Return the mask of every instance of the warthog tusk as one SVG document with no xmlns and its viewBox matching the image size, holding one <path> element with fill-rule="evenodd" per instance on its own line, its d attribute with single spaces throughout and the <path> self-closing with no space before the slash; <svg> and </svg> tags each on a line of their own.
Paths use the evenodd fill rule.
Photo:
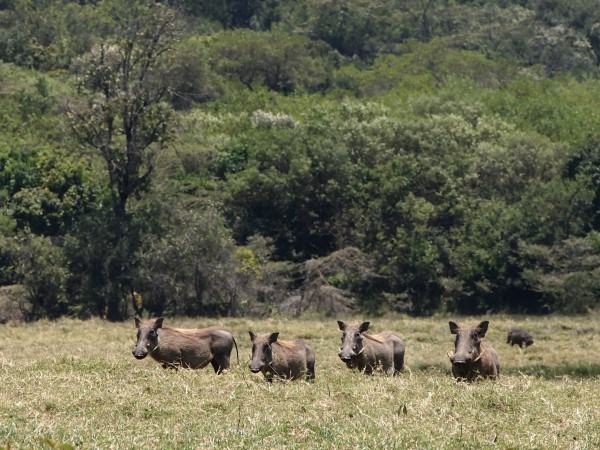
<svg viewBox="0 0 600 450">
<path fill-rule="evenodd" d="M 360 351 L 356 353 L 356 357 L 357 356 L 364 352 L 365 347 L 363 347 Z"/>
<path fill-rule="evenodd" d="M 473 360 L 473 362 L 479 361 L 482 357 L 486 351 L 488 349 L 484 348 L 480 353 L 478 357 Z"/>
<path fill-rule="evenodd" d="M 452 354 L 451 356 L 450 352 L 447 352 L 447 355 L 451 361 Z"/>
</svg>

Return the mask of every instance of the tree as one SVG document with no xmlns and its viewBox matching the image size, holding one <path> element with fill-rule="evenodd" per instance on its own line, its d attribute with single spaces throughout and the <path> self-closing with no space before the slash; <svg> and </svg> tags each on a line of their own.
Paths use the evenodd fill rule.
<svg viewBox="0 0 600 450">
<path fill-rule="evenodd" d="M 140 199 L 151 183 L 156 152 L 165 146 L 168 141 L 171 109 L 164 101 L 169 87 L 161 75 L 160 61 L 172 47 L 177 37 L 177 12 L 161 4 L 150 2 L 128 3 L 106 2 L 102 5 L 114 19 L 114 37 L 95 46 L 90 53 L 79 59 L 74 66 L 82 88 L 91 92 L 86 107 L 72 108 L 73 128 L 79 141 L 103 159 L 108 179 L 111 231 L 106 237 L 105 245 L 110 247 L 106 282 L 111 286 L 106 301 L 106 315 L 109 320 L 123 319 L 125 300 L 131 288 L 136 252 L 140 246 L 142 229 L 136 226 L 131 201 L 135 198 Z"/>
<path fill-rule="evenodd" d="M 269 32 L 256 32 L 248 30 L 235 30 L 214 35 L 207 41 L 208 55 L 216 72 L 227 78 L 238 81 L 251 90 L 262 84 L 271 90 L 288 94 L 295 91 L 305 91 L 312 92 L 320 90 L 327 86 L 332 68 L 332 58 L 329 47 L 321 43 L 310 41 L 307 37 L 275 31 Z"/>
<path fill-rule="evenodd" d="M 75 57 L 89 50 L 95 38 L 105 35 L 104 18 L 90 2 L 81 2 L 57 0 L 21 0 L 0 8 L 0 59 L 24 66 L 29 66 L 44 70 L 67 69 Z"/>
<path fill-rule="evenodd" d="M 539 309 L 545 312 L 563 311 L 569 313 L 585 313 L 597 306 L 600 298 L 600 289 L 597 281 L 600 274 L 599 234 L 594 232 L 584 237 L 572 237 L 551 246 L 522 243 L 521 255 L 525 265 L 524 278 L 539 295 Z"/>
<path fill-rule="evenodd" d="M 0 235 L 0 254 L 3 259 L 9 259 L 9 266 L 12 270 L 12 281 L 22 285 L 25 289 L 26 294 L 19 307 L 26 321 L 43 317 L 56 318 L 67 312 L 67 304 L 64 287 L 67 278 L 66 267 L 63 250 L 51 242 L 51 238 L 36 235 L 29 232 L 23 232 L 11 237 Z"/>
<path fill-rule="evenodd" d="M 352 57 L 356 55 L 361 58 L 367 58 L 374 55 L 371 41 L 376 34 L 380 24 L 378 20 L 371 12 L 369 8 L 359 7 L 353 7 L 345 2 L 332 1 L 321 4 L 316 9 L 316 16 L 311 26 L 311 36 L 316 39 L 321 39 L 343 55 Z"/>
<path fill-rule="evenodd" d="M 424 42 L 428 42 L 431 38 L 433 34 L 435 11 L 438 1 L 434 0 L 415 0 L 411 1 L 405 2 L 402 9 L 409 15 L 411 22 L 415 23 L 418 30 L 417 34 L 419 39 Z"/>
</svg>

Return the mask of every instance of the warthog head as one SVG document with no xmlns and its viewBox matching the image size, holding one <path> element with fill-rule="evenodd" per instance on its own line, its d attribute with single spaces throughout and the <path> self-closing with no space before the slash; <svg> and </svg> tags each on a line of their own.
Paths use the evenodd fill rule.
<svg viewBox="0 0 600 450">
<path fill-rule="evenodd" d="M 350 363 L 352 358 L 361 354 L 364 350 L 362 333 L 368 330 L 370 322 L 364 322 L 359 325 L 347 325 L 342 321 L 338 321 L 339 328 L 343 331 L 342 339 L 342 344 L 338 355 L 343 362 Z"/>
<path fill-rule="evenodd" d="M 279 333 L 277 332 L 270 334 L 255 335 L 251 330 L 249 333 L 252 343 L 252 355 L 251 360 L 249 363 L 249 368 L 251 372 L 256 373 L 260 372 L 264 368 L 270 366 L 273 360 L 272 345 L 277 341 Z"/>
<path fill-rule="evenodd" d="M 135 358 L 140 359 L 144 358 L 158 346 L 158 331 L 162 326 L 163 318 L 158 318 L 154 321 L 143 321 L 136 317 L 135 320 L 136 328 L 138 329 L 137 334 L 137 341 L 136 346 L 132 353 Z"/>
<path fill-rule="evenodd" d="M 488 329 L 489 321 L 483 321 L 476 327 L 460 327 L 455 323 L 450 320 L 449 325 L 451 333 L 456 335 L 455 344 L 455 353 L 449 356 L 451 363 L 458 366 L 462 365 L 466 366 L 473 362 L 477 361 L 481 356 L 481 340 L 485 335 Z"/>
</svg>

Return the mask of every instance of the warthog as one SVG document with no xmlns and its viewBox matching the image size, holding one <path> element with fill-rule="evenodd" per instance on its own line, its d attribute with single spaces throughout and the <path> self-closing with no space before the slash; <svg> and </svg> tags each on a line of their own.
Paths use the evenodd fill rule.
<svg viewBox="0 0 600 450">
<path fill-rule="evenodd" d="M 313 350 L 305 341 L 301 340 L 286 341 L 278 340 L 279 333 L 263 334 L 258 335 L 249 330 L 249 334 L 252 342 L 252 357 L 249 363 L 249 369 L 254 373 L 262 372 L 267 381 L 272 382 L 275 375 L 281 378 L 294 379 L 298 379 L 304 374 L 309 381 L 315 378 L 315 354 Z"/>
<path fill-rule="evenodd" d="M 351 369 L 356 368 L 366 374 L 372 374 L 376 367 L 381 366 L 383 372 L 389 375 L 396 375 L 404 370 L 405 343 L 394 333 L 387 331 L 372 335 L 364 333 L 368 330 L 370 322 L 364 322 L 360 325 L 356 324 L 348 325 L 341 321 L 337 321 L 339 328 L 343 331 L 342 340 L 342 345 L 338 354 L 341 360 Z"/>
<path fill-rule="evenodd" d="M 514 328 L 509 330 L 507 339 L 507 343 L 511 344 L 511 347 L 517 344 L 522 349 L 524 344 L 526 348 L 534 343 L 533 337 L 527 330 L 516 328 Z"/>
<path fill-rule="evenodd" d="M 136 317 L 137 339 L 136 346 L 132 353 L 136 359 L 144 359 L 148 354 L 165 368 L 175 368 L 182 367 L 196 369 L 202 369 L 210 363 L 214 369 L 215 373 L 219 374 L 230 367 L 230 357 L 233 346 L 238 354 L 237 344 L 233 336 L 227 331 L 214 327 L 199 329 L 186 329 L 163 327 L 163 318 L 158 318 L 154 320 L 143 321 Z"/>
<path fill-rule="evenodd" d="M 451 333 L 456 334 L 455 347 L 455 353 L 452 355 L 448 354 L 452 365 L 452 374 L 458 380 L 475 381 L 478 377 L 489 378 L 495 378 L 499 376 L 500 367 L 499 358 L 494 349 L 489 345 L 482 341 L 488 329 L 489 321 L 483 321 L 476 327 L 460 327 L 455 323 L 451 321 L 449 323 Z"/>
</svg>

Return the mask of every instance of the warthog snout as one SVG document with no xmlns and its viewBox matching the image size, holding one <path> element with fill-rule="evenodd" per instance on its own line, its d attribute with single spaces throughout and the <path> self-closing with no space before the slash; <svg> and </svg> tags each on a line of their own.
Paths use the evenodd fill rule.
<svg viewBox="0 0 600 450">
<path fill-rule="evenodd" d="M 264 365 L 260 364 L 262 365 L 253 364 L 252 360 L 248 365 L 250 370 L 252 373 L 256 373 L 260 372 Z"/>
<path fill-rule="evenodd" d="M 449 355 L 449 358 L 452 364 L 459 364 L 466 363 L 466 361 L 464 360 L 458 360 L 455 355 Z"/>
<path fill-rule="evenodd" d="M 351 361 L 352 356 L 354 356 L 355 355 L 354 351 L 352 354 L 340 352 L 339 351 L 338 355 L 342 361 L 347 362 Z"/>
<path fill-rule="evenodd" d="M 465 354 L 460 354 L 456 353 L 452 355 L 449 355 L 450 360 L 452 364 L 466 364 L 473 361 L 474 357 L 474 351 L 470 351 Z"/>
<path fill-rule="evenodd" d="M 339 353 L 338 354 L 339 358 L 344 362 L 348 362 L 352 360 L 352 358 L 353 358 L 361 354 L 364 349 L 364 347 L 357 348 L 356 344 L 355 347 L 354 345 L 351 349 L 345 348 L 341 348 Z"/>
<path fill-rule="evenodd" d="M 347 362 L 345 361 L 349 361 L 352 359 L 352 355 L 345 353 L 339 352 L 338 355 L 342 361 Z"/>
<path fill-rule="evenodd" d="M 148 351 L 145 349 L 138 350 L 137 348 L 131 352 L 136 359 L 142 359 L 144 358 L 148 355 Z"/>
</svg>

